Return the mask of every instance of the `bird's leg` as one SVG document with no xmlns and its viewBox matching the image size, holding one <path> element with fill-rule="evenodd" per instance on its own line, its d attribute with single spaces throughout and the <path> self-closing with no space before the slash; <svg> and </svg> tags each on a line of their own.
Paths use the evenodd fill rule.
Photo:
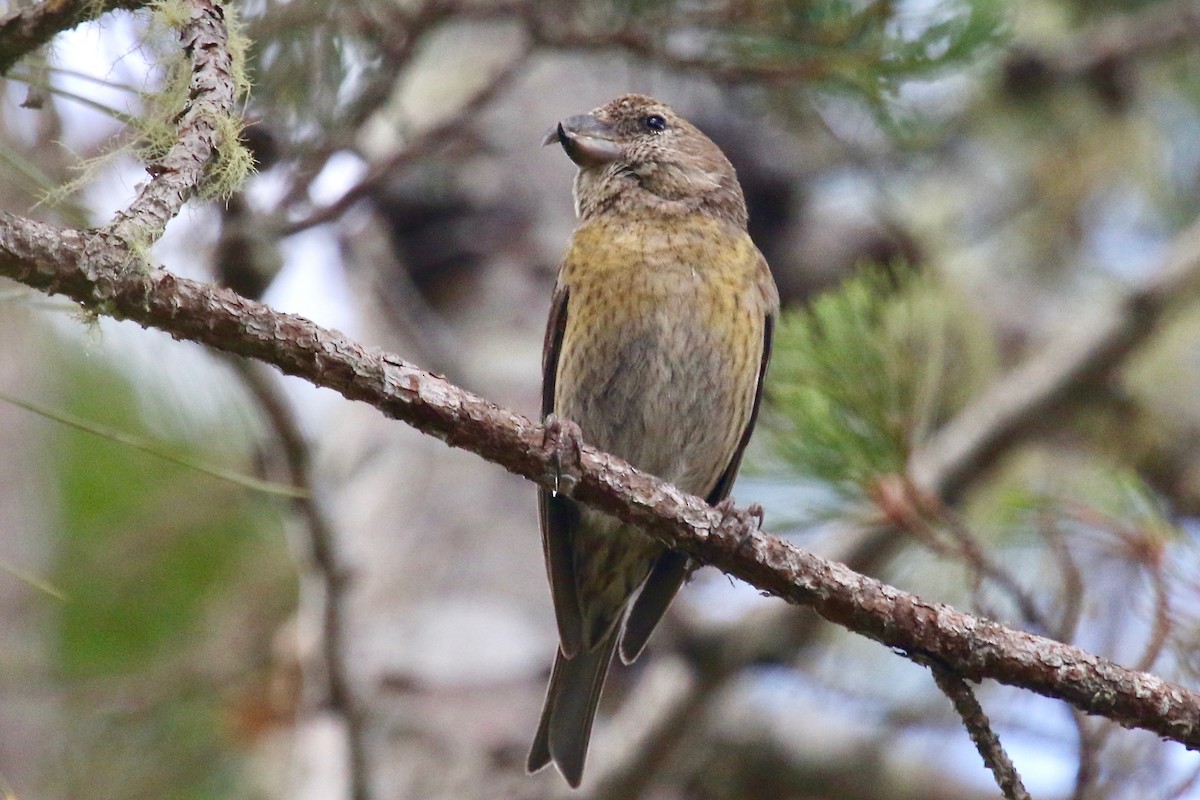
<svg viewBox="0 0 1200 800">
<path fill-rule="evenodd" d="M 548 472 L 553 478 L 552 494 L 556 495 L 560 492 L 569 497 L 580 480 L 581 461 L 582 434 L 579 424 L 551 413 L 544 419 L 543 447 L 549 458 Z"/>
<path fill-rule="evenodd" d="M 756 502 L 743 509 L 737 508 L 732 497 L 726 497 L 713 507 L 723 515 L 718 525 L 718 529 L 727 528 L 741 532 L 738 545 L 734 552 L 739 553 L 751 540 L 754 534 L 762 529 L 765 513 L 763 506 Z"/>
</svg>

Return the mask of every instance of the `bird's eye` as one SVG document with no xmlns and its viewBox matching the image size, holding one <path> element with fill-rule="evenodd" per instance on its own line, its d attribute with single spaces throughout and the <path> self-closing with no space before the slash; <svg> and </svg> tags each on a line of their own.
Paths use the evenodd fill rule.
<svg viewBox="0 0 1200 800">
<path fill-rule="evenodd" d="M 642 120 L 645 128 L 653 132 L 661 132 L 665 130 L 667 126 L 667 122 L 663 116 L 658 114 L 649 114 Z"/>
</svg>

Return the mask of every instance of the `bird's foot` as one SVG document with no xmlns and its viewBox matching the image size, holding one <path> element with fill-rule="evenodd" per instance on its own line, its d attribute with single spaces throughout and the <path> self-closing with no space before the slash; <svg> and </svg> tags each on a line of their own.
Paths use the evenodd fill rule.
<svg viewBox="0 0 1200 800">
<path fill-rule="evenodd" d="M 579 425 L 568 419 L 560 418 L 553 413 L 546 416 L 544 422 L 543 447 L 548 456 L 549 462 L 547 471 L 554 481 L 551 490 L 554 495 L 561 493 L 570 497 L 580 480 L 581 464 L 582 433 Z"/>
<path fill-rule="evenodd" d="M 727 497 L 713 507 L 723 515 L 717 528 L 723 529 L 727 528 L 739 533 L 739 541 L 734 553 L 740 553 L 752 539 L 755 533 L 761 530 L 764 520 L 765 512 L 763 506 L 756 502 L 743 509 L 736 507 L 733 498 Z"/>
</svg>

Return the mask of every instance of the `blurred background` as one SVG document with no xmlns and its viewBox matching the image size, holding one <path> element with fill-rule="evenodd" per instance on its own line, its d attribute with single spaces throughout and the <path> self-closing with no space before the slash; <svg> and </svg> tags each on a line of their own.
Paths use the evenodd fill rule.
<svg viewBox="0 0 1200 800">
<path fill-rule="evenodd" d="M 1187 291 L 1171 299 L 1170 313 L 1048 414 L 1003 440 L 939 499 L 913 503 L 908 466 L 944 425 L 1019 365 L 1110 318 L 1126 294 L 1154 276 L 1200 208 L 1200 4 L 1192 0 L 860 0 L 356 0 L 244 1 L 234 9 L 253 87 L 243 110 L 258 172 L 227 201 L 194 200 L 149 254 L 155 263 L 343 330 L 532 417 L 539 407 L 541 337 L 557 264 L 573 224 L 570 161 L 539 139 L 556 121 L 633 90 L 665 100 L 711 135 L 733 160 L 750 204 L 751 233 L 771 264 L 786 305 L 763 421 L 734 496 L 765 504 L 767 529 L 922 596 L 1048 635 L 1196 688 L 1200 666 L 1200 309 Z M 333 394 L 136 326 L 83 315 L 68 302 L 0 281 L 0 795 L 17 798 L 544 798 L 569 794 L 552 770 L 527 778 L 523 769 L 556 641 L 530 484 Z M 708 569 L 686 588 L 638 664 L 613 670 L 579 798 L 969 799 L 999 796 L 951 707 L 921 667 Z M 178 44 L 161 11 L 116 12 L 64 34 L 8 71 L 0 100 L 0 203 L 5 210 L 81 227 L 105 224 L 146 178 L 138 153 L 167 64 Z M 1200 755 L 1021 691 L 985 684 L 979 695 L 1034 798 L 1200 798 Z"/>
</svg>

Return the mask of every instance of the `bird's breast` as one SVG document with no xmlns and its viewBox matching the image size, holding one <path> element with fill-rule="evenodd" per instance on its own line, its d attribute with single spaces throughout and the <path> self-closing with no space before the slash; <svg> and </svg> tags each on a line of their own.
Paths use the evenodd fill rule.
<svg viewBox="0 0 1200 800">
<path fill-rule="evenodd" d="M 577 232 L 561 278 L 569 289 L 567 319 L 556 374 L 555 412 L 579 423 L 587 441 L 693 493 L 707 494 L 728 462 L 749 418 L 762 351 L 763 314 L 753 271 L 760 258 L 744 233 L 734 228 L 704 221 L 696 225 L 628 225 Z"/>
</svg>

